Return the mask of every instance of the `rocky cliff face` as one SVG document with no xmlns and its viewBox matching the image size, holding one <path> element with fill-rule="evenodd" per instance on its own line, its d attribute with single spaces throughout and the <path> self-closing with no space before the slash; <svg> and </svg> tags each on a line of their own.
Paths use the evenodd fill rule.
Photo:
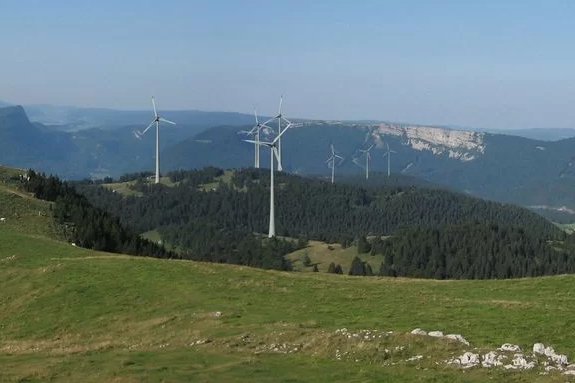
<svg viewBox="0 0 575 383">
<path fill-rule="evenodd" d="M 463 161 L 472 161 L 485 152 L 484 134 L 475 132 L 453 130 L 442 128 L 419 126 L 404 126 L 384 123 L 375 126 L 371 133 L 373 139 L 378 147 L 383 147 L 386 135 L 401 137 L 403 145 L 407 145 L 416 150 L 422 151 L 427 150 L 432 152 L 436 155 L 441 155 L 446 154 L 451 158 L 457 159 Z"/>
</svg>

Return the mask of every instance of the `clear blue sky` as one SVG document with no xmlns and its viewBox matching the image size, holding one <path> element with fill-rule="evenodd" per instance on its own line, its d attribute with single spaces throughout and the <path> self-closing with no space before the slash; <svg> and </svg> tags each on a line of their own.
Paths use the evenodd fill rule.
<svg viewBox="0 0 575 383">
<path fill-rule="evenodd" d="M 23 104 L 42 103 L 134 109 L 147 109 L 150 95 L 155 95 L 163 109 L 193 109 L 250 112 L 255 105 L 264 114 L 273 114 L 280 94 L 285 94 L 285 111 L 290 116 L 332 119 L 376 119 L 485 128 L 575 127 L 575 1 L 509 1 L 501 0 L 417 1 L 401 0 L 249 1 L 163 1 L 3 0 L 0 4 L 0 100 Z"/>
</svg>

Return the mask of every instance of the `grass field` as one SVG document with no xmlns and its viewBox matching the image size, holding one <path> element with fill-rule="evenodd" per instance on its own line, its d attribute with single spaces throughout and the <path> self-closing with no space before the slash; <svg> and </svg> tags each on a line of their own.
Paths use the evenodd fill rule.
<svg viewBox="0 0 575 383">
<path fill-rule="evenodd" d="M 348 273 L 353 259 L 356 255 L 363 261 L 369 263 L 374 273 L 377 273 L 383 260 L 383 255 L 357 254 L 357 247 L 355 246 L 344 248 L 339 244 L 329 244 L 317 241 L 309 241 L 309 245 L 306 248 L 298 250 L 286 256 L 286 259 L 290 260 L 295 271 L 313 272 L 313 266 L 317 265 L 319 272 L 327 272 L 330 263 L 341 264 L 344 273 Z M 312 262 L 308 266 L 304 266 L 302 260 L 307 255 Z"/>
<path fill-rule="evenodd" d="M 559 352 L 575 358 L 575 276 L 567 276 L 499 281 L 440 281 L 355 277 L 317 273 L 267 271 L 237 266 L 123 256 L 85 250 L 57 240 L 47 205 L 2 183 L 0 211 L 7 216 L 16 210 L 21 216 L 0 226 L 0 382 L 365 382 L 378 381 L 401 382 L 565 382 L 571 379 L 557 372 L 541 375 L 543 366 L 524 372 L 477 368 L 462 370 L 446 365 L 445 360 L 469 350 L 491 350 L 506 342 L 518 344 L 528 351 L 536 341 L 552 345 Z M 416 327 L 462 334 L 472 345 L 407 334 Z M 355 249 L 322 248 L 326 245 L 312 243 L 311 249 L 323 264 L 333 257 L 351 258 Z M 407 361 L 421 354 L 421 360 Z"/>
<path fill-rule="evenodd" d="M 124 196 L 135 196 L 139 197 L 143 195 L 143 193 L 133 189 L 133 185 L 137 182 L 135 181 L 125 181 L 127 182 L 122 182 L 102 184 L 103 187 L 121 194 Z M 177 183 L 175 183 L 168 177 L 160 177 L 160 184 L 165 185 L 163 186 L 173 187 L 177 185 Z M 147 177 L 147 181 L 150 185 L 154 183 L 154 176 Z"/>
<path fill-rule="evenodd" d="M 566 377 L 556 374 L 542 376 L 537 372 L 510 372 L 499 370 L 472 369 L 464 372 L 444 365 L 444 359 L 470 349 L 460 344 L 404 334 L 416 327 L 463 334 L 476 348 L 494 348 L 505 342 L 517 343 L 527 349 L 537 341 L 552 345 L 560 352 L 574 356 L 575 278 L 570 276 L 502 281 L 435 281 L 353 277 L 313 273 L 290 273 L 252 269 L 244 267 L 130 257 L 92 252 L 50 239 L 25 235 L 9 230 L 0 230 L 0 366 L 0 381 L 114 381 L 118 382 L 237 381 L 425 381 L 565 381 Z M 394 333 L 377 342 L 353 343 L 336 335 L 335 331 L 344 327 L 356 332 L 362 329 Z M 416 353 L 427 356 L 419 362 L 405 362 Z M 337 351 L 350 353 L 337 360 Z M 405 347 L 388 355 L 382 351 Z"/>
</svg>

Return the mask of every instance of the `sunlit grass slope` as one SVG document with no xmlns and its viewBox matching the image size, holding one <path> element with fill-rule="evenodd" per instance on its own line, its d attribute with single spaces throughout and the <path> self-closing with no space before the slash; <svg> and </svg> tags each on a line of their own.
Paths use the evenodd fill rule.
<svg viewBox="0 0 575 383">
<path fill-rule="evenodd" d="M 505 342 L 517 343 L 527 349 L 540 340 L 571 356 L 575 354 L 575 276 L 502 281 L 437 281 L 351 277 L 316 273 L 287 273 L 234 266 L 130 257 L 89 251 L 47 238 L 36 237 L 2 228 L 0 235 L 0 381 L 167 382 L 265 382 L 466 381 L 566 381 L 559 373 L 543 376 L 536 372 L 509 372 L 474 369 L 464 372 L 445 365 L 444 360 L 471 348 L 493 348 Z M 352 343 L 335 335 L 335 330 L 345 327 L 353 331 L 364 329 L 395 332 L 377 342 Z M 463 334 L 473 345 L 469 348 L 456 343 L 405 334 L 416 327 Z M 420 362 L 406 362 L 408 358 L 418 354 L 426 356 Z M 346 357 L 337 358 L 338 350 L 349 352 Z"/>
</svg>

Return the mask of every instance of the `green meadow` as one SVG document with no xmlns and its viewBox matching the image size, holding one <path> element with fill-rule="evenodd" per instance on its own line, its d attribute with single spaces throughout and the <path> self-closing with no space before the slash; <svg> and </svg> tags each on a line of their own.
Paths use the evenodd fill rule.
<svg viewBox="0 0 575 383">
<path fill-rule="evenodd" d="M 575 357 L 575 275 L 513 280 L 467 281 L 441 281 L 334 275 L 325 273 L 268 271 L 239 266 L 124 256 L 81 249 L 61 240 L 50 218 L 50 206 L 3 183 L 0 192 L 0 212 L 8 219 L 0 225 L 0 382 L 423 382 L 565 382 L 571 379 L 555 371 L 544 375 L 542 365 L 528 371 L 474 368 L 463 370 L 447 365 L 446 361 L 467 351 L 486 352 L 507 342 L 517 344 L 529 353 L 534 342 L 543 342 L 571 358 Z M 307 252 L 311 260 L 325 267 L 331 255 L 342 263 L 352 257 L 354 248 L 344 249 L 313 242 Z M 458 342 L 409 334 L 415 328 L 461 334 L 472 344 L 468 347 Z M 297 264 L 304 254 L 293 255 Z"/>
</svg>

